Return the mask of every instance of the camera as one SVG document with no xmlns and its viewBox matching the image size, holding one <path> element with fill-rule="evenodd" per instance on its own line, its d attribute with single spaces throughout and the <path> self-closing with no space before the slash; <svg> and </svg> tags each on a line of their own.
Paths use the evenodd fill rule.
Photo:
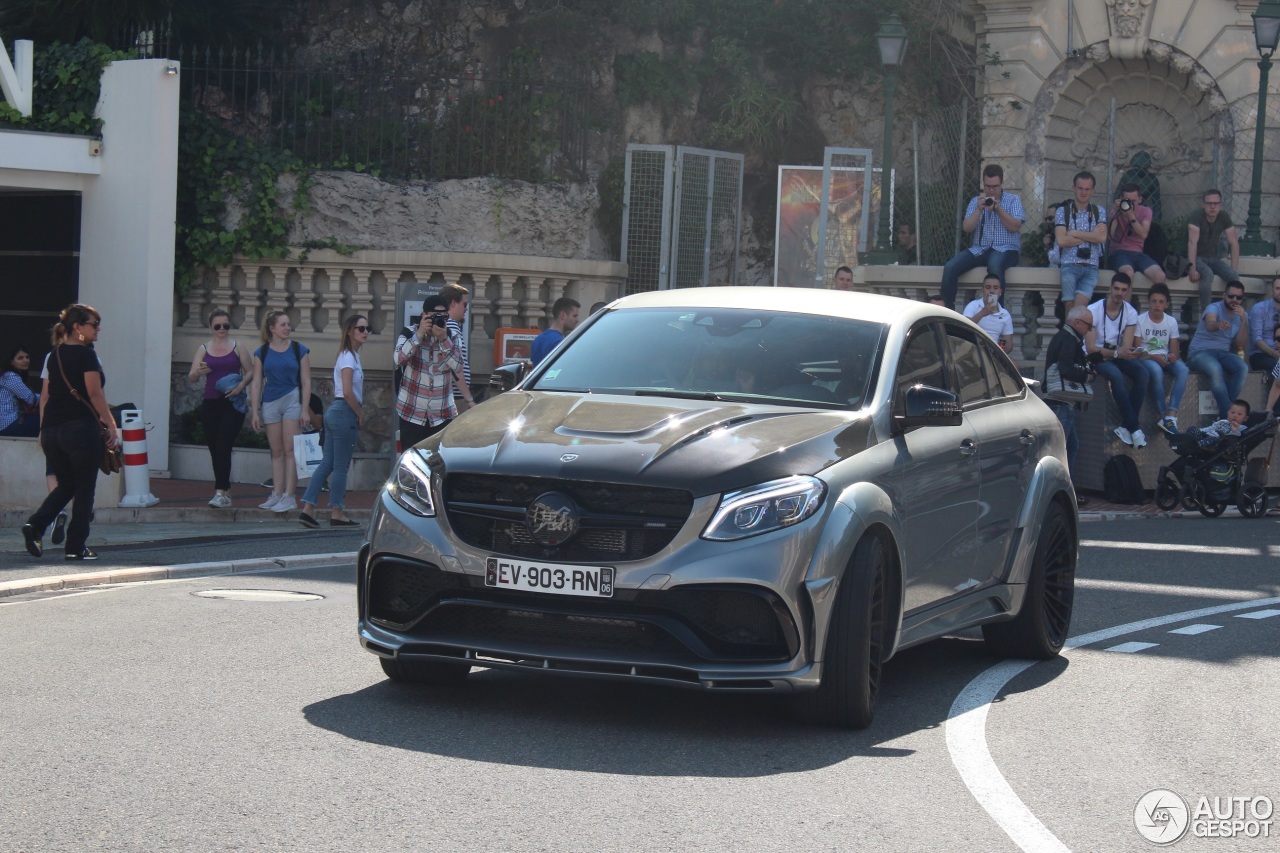
<svg viewBox="0 0 1280 853">
<path fill-rule="evenodd" d="M 1091 256 L 1091 247 L 1088 245 L 1081 245 L 1077 247 L 1076 254 L 1079 259 L 1088 260 Z"/>
<path fill-rule="evenodd" d="M 441 328 L 446 328 L 447 315 L 445 313 L 437 312 L 431 315 L 431 322 L 433 326 Z"/>
<path fill-rule="evenodd" d="M 994 207 L 995 203 L 995 199 L 989 196 L 984 198 L 983 203 L 984 207 L 989 208 Z"/>
<path fill-rule="evenodd" d="M 1119 203 L 1119 210 L 1126 212 L 1133 210 L 1134 204 L 1131 200 L 1127 199 L 1121 199 Z"/>
</svg>

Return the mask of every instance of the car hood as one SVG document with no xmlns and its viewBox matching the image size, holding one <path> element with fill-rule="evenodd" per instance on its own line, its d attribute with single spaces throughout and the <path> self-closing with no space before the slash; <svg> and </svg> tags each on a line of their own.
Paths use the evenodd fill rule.
<svg viewBox="0 0 1280 853">
<path fill-rule="evenodd" d="M 465 413 L 423 445 L 434 450 L 433 466 L 449 472 L 463 471 L 643 484 L 686 490 L 699 497 L 792 475 L 813 474 L 876 443 L 869 414 L 730 402 L 514 390 L 498 396 Z"/>
</svg>

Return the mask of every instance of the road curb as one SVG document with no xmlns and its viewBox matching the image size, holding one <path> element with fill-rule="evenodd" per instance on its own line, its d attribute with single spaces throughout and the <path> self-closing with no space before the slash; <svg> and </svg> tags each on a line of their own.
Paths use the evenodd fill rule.
<svg viewBox="0 0 1280 853">
<path fill-rule="evenodd" d="M 108 569 L 101 571 L 22 579 L 0 582 L 0 599 L 35 592 L 55 591 L 105 585 L 156 580 L 180 579 L 266 571 L 277 569 L 324 568 L 354 564 L 358 552 L 336 552 L 325 554 L 297 555 L 175 565 Z"/>
</svg>

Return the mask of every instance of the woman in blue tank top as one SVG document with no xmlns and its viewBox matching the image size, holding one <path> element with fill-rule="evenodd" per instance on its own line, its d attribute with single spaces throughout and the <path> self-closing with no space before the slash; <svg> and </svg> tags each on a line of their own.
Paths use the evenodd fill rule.
<svg viewBox="0 0 1280 853">
<path fill-rule="evenodd" d="M 311 382 L 308 348 L 291 340 L 292 327 L 288 315 L 281 310 L 267 313 L 262 330 L 262 345 L 253 354 L 253 377 L 251 389 L 252 426 L 255 431 L 266 430 L 272 456 L 273 491 L 269 499 L 259 506 L 281 514 L 297 508 L 295 495 L 297 477 L 293 453 L 293 438 L 303 430 L 310 420 L 301 400 L 309 399 Z"/>
</svg>

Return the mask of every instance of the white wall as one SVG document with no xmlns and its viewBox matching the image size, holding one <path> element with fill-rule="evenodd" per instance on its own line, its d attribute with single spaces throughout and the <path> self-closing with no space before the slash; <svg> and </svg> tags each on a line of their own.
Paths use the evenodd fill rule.
<svg viewBox="0 0 1280 853">
<path fill-rule="evenodd" d="M 179 92 L 179 75 L 166 72 L 178 64 L 170 60 L 136 60 L 112 63 L 103 73 L 98 115 L 104 120 L 100 175 L 85 181 L 82 197 L 79 299 L 102 312 L 103 326 L 97 347 L 107 374 L 107 398 L 114 404 L 133 401 L 142 409 L 144 419 L 155 426 L 148 434 L 149 468 L 160 472 L 168 469 L 170 381 L 172 340 Z"/>
</svg>

